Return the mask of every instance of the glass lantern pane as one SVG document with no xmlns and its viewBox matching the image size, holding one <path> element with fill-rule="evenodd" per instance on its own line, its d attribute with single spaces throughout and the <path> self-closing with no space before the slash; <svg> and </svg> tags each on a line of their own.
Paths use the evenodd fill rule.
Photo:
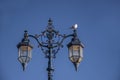
<svg viewBox="0 0 120 80">
<path fill-rule="evenodd" d="M 83 49 L 80 45 L 80 56 L 83 57 Z"/>
<path fill-rule="evenodd" d="M 83 54 L 83 48 L 79 45 L 74 45 L 70 47 L 69 50 L 69 56 L 71 61 L 77 63 L 78 63 L 82 60 Z"/>
<path fill-rule="evenodd" d="M 71 56 L 70 59 L 72 62 L 78 62 L 79 57 L 75 56 Z"/>
<path fill-rule="evenodd" d="M 28 53 L 28 57 L 32 58 L 32 56 L 31 51 L 28 51 L 29 55 Z"/>
<path fill-rule="evenodd" d="M 32 48 L 28 46 L 21 46 L 19 50 L 19 56 L 27 56 L 31 57 L 31 52 Z"/>
<path fill-rule="evenodd" d="M 75 45 L 77 46 L 73 46 L 73 56 L 80 56 L 80 51 L 79 53 L 80 49 L 80 46 Z"/>
<path fill-rule="evenodd" d="M 78 64 L 79 63 L 82 61 L 82 57 L 81 56 L 78 60 Z"/>
<path fill-rule="evenodd" d="M 73 50 L 73 55 L 71 56 L 79 56 L 79 51 L 77 50 Z"/>
<path fill-rule="evenodd" d="M 30 61 L 30 57 L 20 57 L 17 59 L 21 62 L 19 63 L 28 63 Z"/>
<path fill-rule="evenodd" d="M 76 45 L 73 45 L 73 50 L 79 50 L 80 46 Z"/>
<path fill-rule="evenodd" d="M 18 60 L 22 63 L 28 63 L 30 60 L 32 56 L 31 57 L 31 52 L 32 48 L 28 46 L 21 46 L 19 49 L 19 56 Z"/>
<path fill-rule="evenodd" d="M 24 51 L 28 50 L 29 51 L 33 50 L 32 49 L 31 47 L 27 46 L 21 46 L 20 49 Z"/>
<path fill-rule="evenodd" d="M 28 57 L 20 57 L 23 63 L 25 63 L 27 58 Z"/>
<path fill-rule="evenodd" d="M 26 57 L 28 55 L 28 51 L 22 51 L 21 49 L 21 53 L 20 56 Z"/>
<path fill-rule="evenodd" d="M 69 49 L 69 57 L 71 57 L 73 52 L 73 50 L 72 45 Z"/>
</svg>

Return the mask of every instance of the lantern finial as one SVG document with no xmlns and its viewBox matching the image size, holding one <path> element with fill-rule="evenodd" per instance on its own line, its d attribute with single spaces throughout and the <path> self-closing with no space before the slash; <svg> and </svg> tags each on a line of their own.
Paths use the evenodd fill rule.
<svg viewBox="0 0 120 80">
<path fill-rule="evenodd" d="M 23 71 L 25 71 L 27 64 L 26 63 L 22 63 Z"/>
<path fill-rule="evenodd" d="M 79 63 L 74 63 L 76 62 L 73 63 L 76 71 L 78 71 Z"/>
</svg>

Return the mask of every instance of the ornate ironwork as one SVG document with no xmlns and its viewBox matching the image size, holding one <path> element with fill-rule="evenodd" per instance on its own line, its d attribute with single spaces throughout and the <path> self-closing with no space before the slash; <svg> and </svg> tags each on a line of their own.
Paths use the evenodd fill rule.
<svg viewBox="0 0 120 80">
<path fill-rule="evenodd" d="M 41 48 L 42 51 L 45 55 L 47 59 L 48 57 L 48 66 L 46 70 L 48 71 L 48 80 L 52 80 L 52 76 L 54 76 L 52 74 L 54 70 L 52 63 L 53 59 L 57 56 L 56 55 L 60 49 L 61 48 L 64 46 L 62 44 L 63 42 L 66 38 L 71 37 L 76 38 L 77 34 L 76 32 L 76 28 L 73 29 L 73 33 L 68 35 L 64 34 L 60 34 L 59 31 L 55 30 L 54 26 L 53 25 L 53 21 L 50 19 L 49 18 L 47 27 L 43 32 L 42 30 L 41 34 L 31 35 L 29 35 L 27 31 L 25 31 L 24 36 L 24 38 L 28 37 L 32 37 L 33 38 L 37 41 L 39 45 L 38 44 L 39 48 Z"/>
</svg>

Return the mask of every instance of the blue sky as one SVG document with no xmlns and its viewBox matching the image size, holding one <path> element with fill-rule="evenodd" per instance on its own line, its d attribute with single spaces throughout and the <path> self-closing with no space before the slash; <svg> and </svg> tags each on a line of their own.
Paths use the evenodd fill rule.
<svg viewBox="0 0 120 80">
<path fill-rule="evenodd" d="M 85 45 L 84 52 L 84 58 L 82 62 L 80 63 L 79 68 L 77 73 L 75 70 L 73 64 L 69 61 L 68 56 L 68 50 L 66 46 L 69 40 L 69 39 L 63 42 L 64 46 L 59 52 L 56 56 L 57 57 L 54 61 L 54 66 L 55 70 L 53 78 L 53 80 L 120 80 L 120 1 L 118 0 L 0 0 L 0 80 L 47 80 L 47 74 L 46 70 L 47 66 L 47 60 L 42 52 L 38 47 L 37 49 L 37 43 L 33 40 L 35 39 L 31 39 L 31 43 L 35 46 L 32 52 L 32 59 L 29 63 L 25 72 L 22 71 L 22 67 L 20 63 L 19 63 L 17 59 L 18 55 L 18 51 L 16 45 L 20 42 L 23 37 L 24 30 L 28 30 L 29 34 L 38 34 L 46 28 L 48 19 L 51 17 L 54 22 L 54 27 L 61 33 L 66 34 L 70 34 L 72 31 L 68 28 L 70 27 L 74 24 L 76 23 L 79 25 L 78 30 L 78 35 L 80 39 L 84 44 Z"/>
</svg>

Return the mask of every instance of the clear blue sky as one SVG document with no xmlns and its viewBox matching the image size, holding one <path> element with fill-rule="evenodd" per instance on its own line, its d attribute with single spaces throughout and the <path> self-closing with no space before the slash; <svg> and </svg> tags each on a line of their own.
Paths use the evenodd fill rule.
<svg viewBox="0 0 120 80">
<path fill-rule="evenodd" d="M 64 48 L 61 49 L 57 55 L 57 57 L 54 61 L 54 66 L 55 70 L 53 78 L 53 80 L 120 80 L 120 1 L 118 0 L 0 0 L 0 80 L 47 80 L 47 74 L 46 70 L 47 64 L 47 60 L 44 55 L 38 47 L 37 49 L 37 44 L 32 38 L 31 41 L 33 45 L 34 43 L 34 48 L 32 52 L 33 54 L 32 53 L 33 58 L 32 59 L 29 63 L 25 72 L 22 71 L 22 69 L 21 65 L 18 61 L 17 59 L 18 55 L 18 51 L 16 46 L 23 36 L 24 30 L 28 30 L 29 34 L 39 34 L 43 30 L 46 28 L 48 19 L 51 17 L 53 19 L 54 23 L 54 27 L 62 33 L 64 33 L 68 34 L 72 32 L 69 28 L 70 27 L 74 24 L 77 23 L 79 26 L 78 30 L 78 34 L 80 39 L 84 44 L 85 45 L 84 52 L 84 58 L 82 62 L 80 63 L 79 68 L 77 73 L 74 69 L 74 68 L 73 64 L 69 61 L 68 56 L 68 51 L 66 45 L 69 39 L 64 42 Z"/>
</svg>

